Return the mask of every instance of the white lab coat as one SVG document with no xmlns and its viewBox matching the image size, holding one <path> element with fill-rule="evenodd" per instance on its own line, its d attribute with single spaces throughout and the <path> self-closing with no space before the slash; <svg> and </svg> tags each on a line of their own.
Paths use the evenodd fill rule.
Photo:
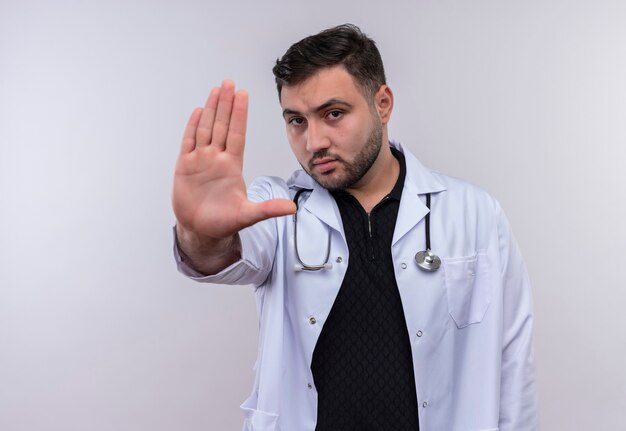
<svg viewBox="0 0 626 431">
<path fill-rule="evenodd" d="M 406 177 L 392 244 L 393 261 L 412 349 L 421 431 L 521 431 L 538 429 L 532 337 L 533 317 L 530 287 L 524 263 L 499 204 L 484 191 L 463 181 L 432 172 L 424 168 L 413 155 L 396 143 L 391 143 L 406 156 Z M 329 232 L 331 236 L 331 269 L 314 272 L 294 271 L 293 217 L 282 217 L 261 222 L 241 232 L 242 259 L 216 275 L 205 276 L 195 273 L 178 259 L 179 270 L 200 281 L 224 284 L 253 284 L 256 288 L 260 333 L 255 383 L 251 396 L 243 403 L 245 431 L 314 431 L 317 413 L 317 395 L 310 367 L 314 347 L 340 287 L 349 261 L 349 254 L 338 209 L 332 196 L 302 171 L 296 171 L 288 181 L 267 177 L 257 179 L 249 189 L 249 199 L 257 201 L 273 198 L 293 198 L 296 188 L 314 189 L 300 197 L 298 218 L 299 252 L 304 262 L 317 265 L 323 261 Z M 432 250 L 443 259 L 441 269 L 431 274 L 420 270 L 414 260 L 415 253 L 425 248 L 424 217 L 428 211 L 423 197 L 426 193 L 432 193 L 430 224 Z"/>
</svg>

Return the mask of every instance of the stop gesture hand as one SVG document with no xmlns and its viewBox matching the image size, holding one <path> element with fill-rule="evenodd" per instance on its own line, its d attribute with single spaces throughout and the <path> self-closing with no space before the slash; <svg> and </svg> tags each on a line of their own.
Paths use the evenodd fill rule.
<svg viewBox="0 0 626 431">
<path fill-rule="evenodd" d="M 204 107 L 195 109 L 187 124 L 175 170 L 173 193 L 173 207 L 177 220 L 177 231 L 180 238 L 195 238 L 182 247 L 188 253 L 192 242 L 205 244 L 205 249 L 227 242 L 235 236 L 240 230 L 264 219 L 295 213 L 295 205 L 288 199 L 276 199 L 258 203 L 248 202 L 245 183 L 242 174 L 248 106 L 248 94 L 241 90 L 235 93 L 234 82 L 226 80 L 220 87 L 212 90 Z"/>
</svg>

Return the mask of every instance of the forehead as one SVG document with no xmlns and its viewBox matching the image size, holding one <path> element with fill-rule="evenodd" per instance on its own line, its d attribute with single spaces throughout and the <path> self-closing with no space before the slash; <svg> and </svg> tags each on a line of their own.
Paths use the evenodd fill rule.
<svg viewBox="0 0 626 431">
<path fill-rule="evenodd" d="M 327 101 L 333 99 L 343 100 L 355 104 L 360 102 L 367 103 L 353 77 L 347 72 L 343 66 L 334 66 L 320 70 L 304 81 L 296 85 L 284 86 L 281 90 L 281 98 L 280 103 L 282 108 L 298 111 L 304 111 L 314 108 L 323 104 Z"/>
</svg>

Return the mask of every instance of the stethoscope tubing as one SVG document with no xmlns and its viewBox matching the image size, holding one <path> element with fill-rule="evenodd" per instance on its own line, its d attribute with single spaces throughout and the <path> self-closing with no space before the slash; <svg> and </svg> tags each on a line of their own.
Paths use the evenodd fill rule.
<svg viewBox="0 0 626 431">
<path fill-rule="evenodd" d="M 426 250 L 431 250 L 430 233 L 430 216 L 431 198 L 431 194 L 427 192 L 426 197 L 426 205 L 429 211 L 428 212 L 425 217 L 425 234 L 426 246 Z"/>
<path fill-rule="evenodd" d="M 296 259 L 299 263 L 294 266 L 295 271 L 318 271 L 324 269 L 328 269 L 332 268 L 332 263 L 330 263 L 331 239 L 331 233 L 329 229 L 328 233 L 328 238 L 327 242 L 326 255 L 322 264 L 308 264 L 304 262 L 299 255 L 297 228 L 298 225 L 297 220 L 297 215 L 299 208 L 298 201 L 301 194 L 306 191 L 312 192 L 312 189 L 299 189 L 296 193 L 293 200 L 296 206 L 296 211 L 293 216 L 294 226 L 294 246 Z"/>
<path fill-rule="evenodd" d="M 300 195 L 304 192 L 311 192 L 312 189 L 297 189 L 293 201 L 296 206 L 296 211 L 293 216 L 294 228 L 294 246 L 297 263 L 294 267 L 294 271 L 318 271 L 324 269 L 332 269 L 332 263 L 330 263 L 331 241 L 331 232 L 329 228 L 325 259 L 322 264 L 308 264 L 304 262 L 299 254 L 297 228 L 297 216 L 299 208 L 298 202 Z M 427 192 L 426 197 L 426 204 L 428 211 L 425 217 L 425 231 L 426 249 L 415 254 L 415 261 L 419 268 L 427 272 L 433 272 L 438 270 L 441 265 L 441 259 L 431 251 L 430 224 L 431 194 Z"/>
<path fill-rule="evenodd" d="M 428 209 L 428 212 L 425 217 L 425 229 L 426 249 L 417 253 L 416 254 L 414 259 L 419 268 L 427 272 L 435 272 L 441 267 L 441 259 L 431 251 L 430 230 L 430 225 L 431 193 L 426 193 L 426 205 Z"/>
</svg>

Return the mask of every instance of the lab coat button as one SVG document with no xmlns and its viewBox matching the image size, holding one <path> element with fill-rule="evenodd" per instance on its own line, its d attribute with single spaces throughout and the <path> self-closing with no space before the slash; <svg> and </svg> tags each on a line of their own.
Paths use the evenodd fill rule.
<svg viewBox="0 0 626 431">
<path fill-rule="evenodd" d="M 418 338 L 419 337 L 422 337 L 423 333 L 422 330 L 418 330 L 416 334 Z"/>
<path fill-rule="evenodd" d="M 339 255 L 336 259 L 336 263 L 341 263 L 342 261 L 342 257 L 340 256 Z"/>
<path fill-rule="evenodd" d="M 311 383 L 307 383 L 307 385 L 308 389 L 312 389 L 313 387 Z"/>
<path fill-rule="evenodd" d="M 403 262 L 404 263 L 400 263 L 402 264 L 400 265 L 402 269 L 406 269 L 407 268 L 407 264 Z"/>
<path fill-rule="evenodd" d="M 310 317 L 309 319 L 309 323 L 312 325 L 316 324 L 316 318 L 314 317 Z"/>
<path fill-rule="evenodd" d="M 426 408 L 428 406 L 428 402 L 426 401 L 424 401 L 422 405 L 423 408 Z"/>
</svg>

